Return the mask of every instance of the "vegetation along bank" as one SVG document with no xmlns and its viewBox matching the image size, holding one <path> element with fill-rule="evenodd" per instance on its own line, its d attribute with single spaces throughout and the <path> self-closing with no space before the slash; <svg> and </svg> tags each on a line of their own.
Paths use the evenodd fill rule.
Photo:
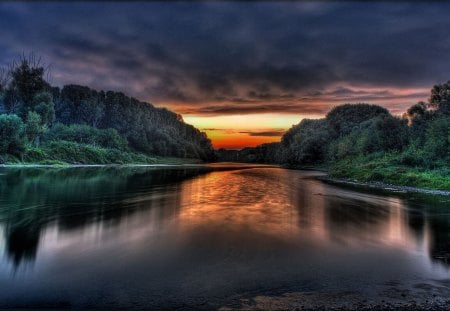
<svg viewBox="0 0 450 311">
<path fill-rule="evenodd" d="M 218 150 L 219 160 L 261 163 L 275 163 L 295 168 L 314 167 L 326 168 L 331 177 L 369 182 L 381 182 L 390 184 L 442 190 L 450 190 L 450 82 L 433 86 L 428 102 L 420 102 L 412 106 L 401 116 L 394 116 L 383 107 L 366 104 L 347 104 L 335 107 L 323 119 L 304 119 L 285 133 L 282 137 L 280 143 L 263 144 L 254 148 L 245 148 L 241 150 Z"/>
</svg>

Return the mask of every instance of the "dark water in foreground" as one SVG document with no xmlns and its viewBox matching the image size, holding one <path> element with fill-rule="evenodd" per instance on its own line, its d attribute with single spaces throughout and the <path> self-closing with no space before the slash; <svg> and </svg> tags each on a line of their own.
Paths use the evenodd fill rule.
<svg viewBox="0 0 450 311">
<path fill-rule="evenodd" d="M 395 303 L 414 301 L 421 303 L 444 303 L 450 296 L 450 198 L 426 196 L 361 192 L 329 185 L 311 178 L 319 173 L 264 167 L 247 168 L 236 166 L 231 171 L 222 165 L 188 168 L 81 168 L 59 169 L 0 169 L 0 307 L 12 307 L 139 308 L 176 309 L 261 308 L 284 309 L 299 305 L 305 306 Z"/>
</svg>

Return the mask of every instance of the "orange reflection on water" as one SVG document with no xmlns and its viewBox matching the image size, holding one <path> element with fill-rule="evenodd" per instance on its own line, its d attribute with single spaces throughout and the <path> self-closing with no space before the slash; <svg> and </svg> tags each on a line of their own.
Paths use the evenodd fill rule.
<svg viewBox="0 0 450 311">
<path fill-rule="evenodd" d="M 268 237 L 296 243 L 333 244 L 353 246 L 361 246 L 371 244 L 380 244 L 390 247 L 413 248 L 424 245 L 424 236 L 419 240 L 409 226 L 406 208 L 402 200 L 398 198 L 357 193 L 326 185 L 307 176 L 315 174 L 275 168 L 258 168 L 232 171 L 215 172 L 183 183 L 182 189 L 181 206 L 178 216 L 177 224 L 187 232 L 200 228 L 209 232 L 223 232 L 244 234 L 250 232 L 264 235 Z"/>
<path fill-rule="evenodd" d="M 289 199 L 291 195 L 291 189 L 282 185 L 274 190 L 274 184 L 289 177 L 289 171 L 268 168 L 266 169 L 252 169 L 214 173 L 183 183 L 182 207 L 178 217 L 181 226 L 205 226 L 233 231 L 248 230 L 274 235 L 294 234 L 299 231 L 298 225 L 299 219 L 298 211 L 293 206 Z M 274 172 L 269 177 L 266 171 Z"/>
</svg>

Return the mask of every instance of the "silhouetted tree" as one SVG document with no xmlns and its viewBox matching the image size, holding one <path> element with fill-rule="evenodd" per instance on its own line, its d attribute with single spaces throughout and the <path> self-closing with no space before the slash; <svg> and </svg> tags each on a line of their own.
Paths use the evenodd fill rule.
<svg viewBox="0 0 450 311">
<path fill-rule="evenodd" d="M 33 103 L 34 96 L 39 93 L 50 89 L 50 85 L 45 81 L 44 76 L 46 73 L 46 68 L 41 65 L 41 61 L 32 54 L 28 57 L 22 56 L 18 61 L 14 61 L 11 66 L 10 71 L 11 80 L 5 91 L 5 108 L 8 113 L 18 113 L 21 117 L 26 117 L 27 113 L 30 109 Z"/>
<path fill-rule="evenodd" d="M 447 82 L 447 83 L 435 85 L 432 89 L 431 91 L 431 95 L 429 101 L 429 105 L 434 108 L 439 112 L 448 115 L 450 115 L 450 81 Z"/>
</svg>

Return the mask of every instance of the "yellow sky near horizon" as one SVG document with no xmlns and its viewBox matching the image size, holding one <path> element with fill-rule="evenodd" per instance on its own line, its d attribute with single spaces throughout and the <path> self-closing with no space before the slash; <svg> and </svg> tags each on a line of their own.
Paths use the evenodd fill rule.
<svg viewBox="0 0 450 311">
<path fill-rule="evenodd" d="M 304 118 L 319 118 L 322 116 L 316 115 L 307 115 L 271 113 L 265 113 L 261 114 L 253 114 L 210 116 L 182 115 L 185 122 L 192 125 L 205 132 L 212 141 L 214 148 L 239 149 L 246 147 L 253 147 L 263 143 L 276 142 L 280 140 L 281 134 L 293 125 L 298 123 Z"/>
<path fill-rule="evenodd" d="M 261 144 L 280 141 L 282 134 L 293 125 L 297 124 L 303 119 L 307 118 L 312 119 L 323 118 L 329 110 L 336 106 L 348 103 L 366 103 L 379 105 L 385 107 L 394 115 L 401 116 L 411 105 L 427 98 L 429 90 L 425 88 L 381 88 L 359 87 L 344 85 L 336 85 L 330 90 L 315 94 L 275 100 L 249 100 L 245 104 L 238 102 L 228 101 L 194 102 L 172 101 L 168 102 L 160 101 L 158 106 L 166 107 L 182 115 L 185 122 L 194 126 L 207 134 L 213 144 L 214 148 L 239 149 L 246 147 L 253 147 Z"/>
</svg>

